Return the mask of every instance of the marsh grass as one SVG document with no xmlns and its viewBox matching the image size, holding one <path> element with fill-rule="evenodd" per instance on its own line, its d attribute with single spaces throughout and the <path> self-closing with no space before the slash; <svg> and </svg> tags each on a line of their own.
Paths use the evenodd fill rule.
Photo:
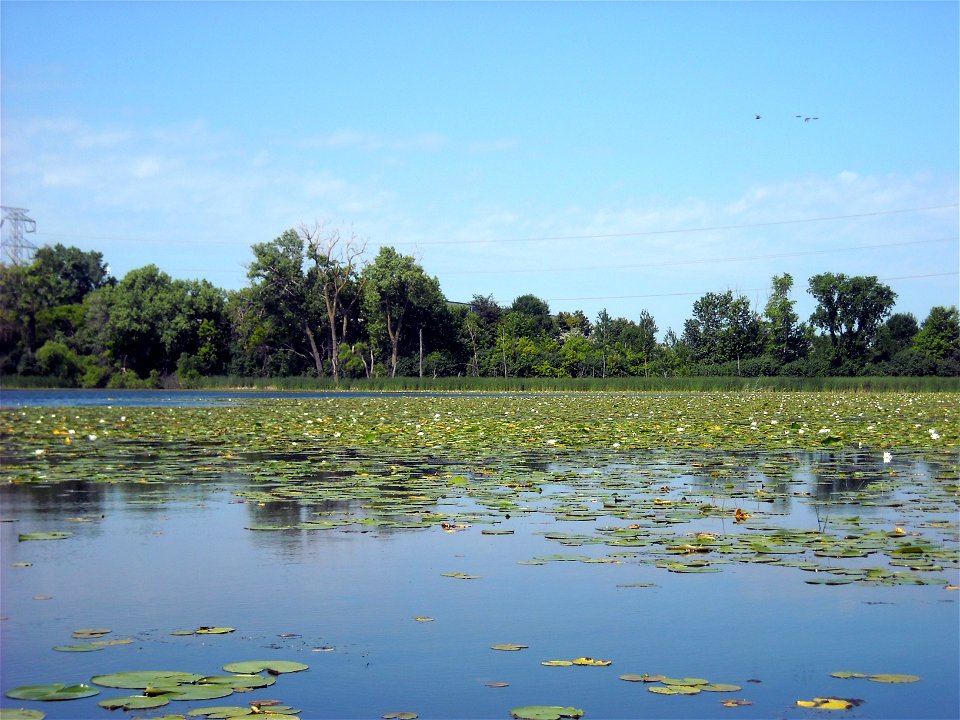
<svg viewBox="0 0 960 720">
<path fill-rule="evenodd" d="M 188 382 L 180 382 L 176 376 L 169 376 L 163 384 L 163 389 L 228 390 L 329 391 L 378 392 L 546 392 L 719 392 L 768 390 L 779 391 L 924 392 L 960 392 L 960 378 L 928 376 L 836 377 L 798 377 L 776 376 L 754 378 L 706 376 L 643 378 L 582 378 L 414 377 L 345 378 L 338 384 L 328 377 L 320 378 L 308 376 L 268 377 L 218 376 L 197 378 Z M 0 389 L 51 389 L 63 387 L 54 377 L 4 376 L 0 379 Z"/>
<path fill-rule="evenodd" d="M 426 378 L 410 377 L 343 379 L 337 386 L 331 378 L 297 377 L 273 378 L 255 378 L 230 376 L 201 378 L 187 387 L 195 389 L 331 390 L 351 391 L 498 392 L 672 392 L 777 390 L 785 391 L 942 392 L 960 392 L 960 378 L 936 377 L 819 377 L 813 378 L 779 377 L 746 378 L 738 377 L 600 378 L 499 378 L 453 377 Z"/>
</svg>

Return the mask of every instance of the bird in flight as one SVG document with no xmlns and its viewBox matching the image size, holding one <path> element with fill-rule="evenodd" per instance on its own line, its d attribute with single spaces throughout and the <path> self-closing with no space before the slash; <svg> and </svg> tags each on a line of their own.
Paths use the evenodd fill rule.
<svg viewBox="0 0 960 720">
<path fill-rule="evenodd" d="M 757 114 L 755 116 L 756 121 L 757 120 L 761 119 L 761 115 Z"/>
</svg>

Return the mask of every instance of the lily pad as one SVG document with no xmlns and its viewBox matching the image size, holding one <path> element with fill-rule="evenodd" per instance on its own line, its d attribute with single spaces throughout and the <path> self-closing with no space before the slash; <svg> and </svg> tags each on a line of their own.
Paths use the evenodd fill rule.
<svg viewBox="0 0 960 720">
<path fill-rule="evenodd" d="M 54 650 L 62 652 L 89 652 L 102 650 L 104 646 L 95 645 L 91 643 L 86 644 L 78 644 L 55 646 L 53 648 Z"/>
<path fill-rule="evenodd" d="M 888 683 L 912 683 L 921 680 L 920 676 L 907 674 L 876 674 L 867 676 L 867 679 L 875 682 Z"/>
<path fill-rule="evenodd" d="M 441 574 L 442 576 L 468 580 L 473 579 L 477 579 L 481 576 L 458 572 L 445 572 Z"/>
<path fill-rule="evenodd" d="M 246 689 L 267 687 L 276 683 L 276 678 L 272 676 L 265 676 L 257 674 L 233 674 L 222 676 L 209 676 L 203 677 L 195 687 L 203 687 L 209 685 L 217 685 L 232 688 L 242 688 Z"/>
<path fill-rule="evenodd" d="M 44 701 L 53 701 L 70 700 L 94 696 L 100 693 L 99 689 L 83 684 L 68 685 L 60 683 L 52 683 L 54 684 L 23 686 L 17 687 L 7 692 L 6 696 L 14 699 Z"/>
<path fill-rule="evenodd" d="M 228 685 L 210 683 L 201 685 L 193 684 L 187 684 L 171 687 L 159 687 L 149 690 L 149 692 L 156 692 L 174 701 L 212 700 L 227 697 L 236 689 Z"/>
<path fill-rule="evenodd" d="M 510 710 L 511 716 L 517 720 L 559 720 L 562 718 L 579 718 L 584 715 L 584 711 L 573 707 L 551 706 L 525 706 Z"/>
<path fill-rule="evenodd" d="M 491 649 L 503 651 L 517 651 L 528 648 L 528 646 L 521 644 L 504 643 L 500 644 L 491 645 Z"/>
<path fill-rule="evenodd" d="M 799 700 L 795 703 L 799 707 L 832 710 L 848 710 L 854 707 L 854 703 L 842 698 L 815 698 L 811 701 Z"/>
<path fill-rule="evenodd" d="M 612 664 L 612 660 L 603 660 L 586 657 L 579 657 L 572 661 L 573 664 L 579 666 L 590 666 L 605 667 Z"/>
<path fill-rule="evenodd" d="M 674 685 L 670 685 L 666 686 L 654 686 L 648 687 L 648 691 L 656 694 L 673 695 L 686 695 L 697 694 L 700 692 L 700 688 L 692 686 Z"/>
<path fill-rule="evenodd" d="M 398 712 L 391 712 L 381 716 L 386 720 L 415 720 L 419 717 L 417 713 L 408 711 L 402 711 Z"/>
<path fill-rule="evenodd" d="M 740 685 L 721 683 L 709 683 L 711 684 L 697 686 L 703 691 L 710 692 L 736 692 L 742 689 Z"/>
<path fill-rule="evenodd" d="M 199 708 L 188 711 L 187 715 L 193 717 L 207 717 L 216 720 L 228 720 L 232 718 L 242 717 L 254 714 L 254 710 L 250 707 L 232 706 L 212 706 L 214 707 Z"/>
<path fill-rule="evenodd" d="M 261 672 L 265 670 L 272 674 L 278 674 L 298 672 L 309 669 L 309 665 L 293 661 L 279 660 L 257 660 L 253 661 L 245 661 L 233 663 L 223 666 L 223 670 L 230 673 L 252 674 Z"/>
<path fill-rule="evenodd" d="M 104 700 L 97 702 L 98 705 L 109 710 L 123 709 L 123 710 L 146 709 L 151 709 L 161 707 L 169 704 L 169 699 L 163 696 L 156 696 L 152 697 L 143 695 L 137 695 Z"/>
<path fill-rule="evenodd" d="M 144 689 L 148 687 L 161 685 L 168 686 L 174 686 L 184 683 L 191 683 L 200 680 L 202 676 L 179 671 L 130 671 L 101 675 L 91 678 L 91 682 L 101 686 L 122 689 Z"/>
<path fill-rule="evenodd" d="M 568 667 L 573 665 L 573 661 L 563 660 L 549 660 L 547 661 L 542 661 L 541 664 L 542 665 L 550 667 Z"/>
<path fill-rule="evenodd" d="M 73 533 L 62 531 L 52 531 L 48 532 L 37 532 L 18 534 L 18 541 L 29 541 L 52 540 L 56 540 L 65 539 L 71 537 Z"/>
<path fill-rule="evenodd" d="M 0 708 L 0 720 L 44 720 L 46 714 L 38 710 L 24 709 Z"/>
</svg>

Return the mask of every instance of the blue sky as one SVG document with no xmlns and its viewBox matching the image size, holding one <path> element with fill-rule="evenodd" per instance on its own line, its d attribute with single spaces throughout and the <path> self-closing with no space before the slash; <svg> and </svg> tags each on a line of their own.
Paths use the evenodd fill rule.
<svg viewBox="0 0 960 720">
<path fill-rule="evenodd" d="M 634 319 L 648 309 L 661 329 L 680 331 L 698 296 L 731 289 L 763 308 L 772 275 L 790 272 L 801 317 L 813 311 L 806 280 L 821 271 L 879 276 L 898 293 L 897 311 L 912 312 L 922 321 L 931 306 L 958 304 L 959 73 L 957 2 L 286 3 L 232 2 L 3 2 L 0 6 L 2 142 L 0 192 L 3 205 L 28 208 L 37 225 L 35 244 L 60 243 L 102 252 L 115 276 L 152 262 L 176 278 L 205 278 L 226 290 L 244 286 L 251 244 L 270 240 L 292 226 L 319 221 L 367 240 L 370 257 L 384 244 L 416 257 L 453 301 L 490 294 L 503 305 L 528 292 L 548 300 L 553 311 L 582 309 L 592 320 L 600 310 Z"/>
</svg>

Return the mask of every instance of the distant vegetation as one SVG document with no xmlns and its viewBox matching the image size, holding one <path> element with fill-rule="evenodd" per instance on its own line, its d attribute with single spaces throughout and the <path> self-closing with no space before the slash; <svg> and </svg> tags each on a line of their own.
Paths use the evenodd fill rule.
<svg viewBox="0 0 960 720">
<path fill-rule="evenodd" d="M 370 261 L 357 238 L 305 226 L 254 246 L 247 287 L 227 292 L 204 280 L 174 280 L 152 264 L 131 271 L 119 280 L 109 275 L 102 254 L 59 245 L 42 247 L 29 265 L 0 265 L 0 370 L 6 386 L 129 387 L 241 387 L 492 390 L 797 388 L 954 389 L 960 372 L 960 322 L 957 307 L 934 306 L 921 322 L 909 313 L 894 313 L 896 294 L 875 277 L 824 273 L 809 278 L 807 289 L 818 305 L 805 322 L 794 312 L 793 278 L 788 274 L 773 276 L 767 304 L 760 309 L 732 291 L 706 294 L 697 300 L 679 335 L 671 329 L 659 340 L 656 319 L 646 311 L 632 319 L 611 316 L 605 309 L 592 321 L 581 311 L 552 314 L 546 301 L 528 293 L 501 307 L 491 296 L 475 295 L 469 303 L 448 303 L 438 283 L 414 259 L 386 246 Z"/>
</svg>

